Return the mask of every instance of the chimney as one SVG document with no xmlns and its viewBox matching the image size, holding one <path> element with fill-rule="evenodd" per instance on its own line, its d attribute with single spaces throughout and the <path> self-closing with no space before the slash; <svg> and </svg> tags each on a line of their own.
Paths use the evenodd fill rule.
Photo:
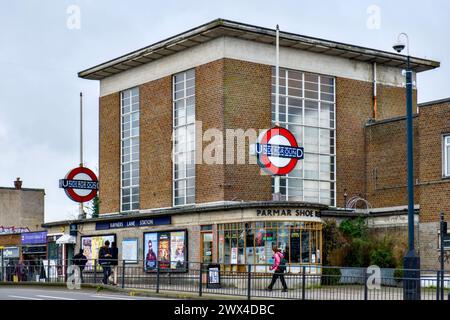
<svg viewBox="0 0 450 320">
<path fill-rule="evenodd" d="M 21 190 L 22 186 L 22 182 L 19 177 L 14 182 L 15 189 L 20 190 Z"/>
</svg>

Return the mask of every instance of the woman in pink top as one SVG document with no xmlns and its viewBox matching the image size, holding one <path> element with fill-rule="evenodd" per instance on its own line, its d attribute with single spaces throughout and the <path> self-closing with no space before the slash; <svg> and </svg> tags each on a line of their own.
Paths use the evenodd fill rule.
<svg viewBox="0 0 450 320">
<path fill-rule="evenodd" d="M 272 250 L 274 253 L 274 263 L 270 268 L 270 270 L 274 270 L 274 272 L 271 283 L 270 284 L 267 289 L 269 291 L 273 291 L 271 290 L 279 277 L 283 287 L 282 293 L 283 292 L 287 292 L 288 288 L 284 277 L 284 273 L 285 267 L 280 267 L 280 265 L 284 256 L 283 255 L 276 245 L 272 245 Z"/>
</svg>

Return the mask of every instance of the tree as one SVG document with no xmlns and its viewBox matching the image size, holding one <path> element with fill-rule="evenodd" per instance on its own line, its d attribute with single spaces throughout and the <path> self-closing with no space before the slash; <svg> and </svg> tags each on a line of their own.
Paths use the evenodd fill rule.
<svg viewBox="0 0 450 320">
<path fill-rule="evenodd" d="M 91 208 L 91 214 L 92 218 L 98 218 L 99 216 L 99 210 L 100 200 L 98 195 L 96 195 L 92 201 Z"/>
</svg>

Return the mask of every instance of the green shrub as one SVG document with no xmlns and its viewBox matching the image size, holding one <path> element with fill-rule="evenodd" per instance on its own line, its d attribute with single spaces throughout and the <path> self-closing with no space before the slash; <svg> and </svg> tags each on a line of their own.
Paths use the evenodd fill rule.
<svg viewBox="0 0 450 320">
<path fill-rule="evenodd" d="M 363 218 L 359 218 L 355 219 L 349 219 L 342 221 L 339 227 L 339 229 L 345 237 L 349 239 L 362 238 L 366 238 L 368 233 L 368 229 L 366 224 L 366 220 Z"/>
<path fill-rule="evenodd" d="M 371 265 L 375 265 L 381 268 L 391 268 L 395 267 L 396 262 L 395 261 L 392 248 L 380 247 L 378 248 L 377 248 L 371 253 L 370 257 Z"/>
<path fill-rule="evenodd" d="M 397 282 L 403 281 L 402 280 L 404 276 L 404 270 L 399 268 L 396 268 L 394 271 L 394 277 Z"/>
<path fill-rule="evenodd" d="M 370 265 L 370 257 L 372 245 L 370 241 L 365 239 L 357 238 L 353 239 L 349 243 L 345 245 L 345 253 L 343 261 L 345 267 L 362 267 Z"/>
<path fill-rule="evenodd" d="M 340 279 L 341 275 L 341 272 L 339 268 L 323 268 L 322 271 L 321 281 L 321 285 L 335 285 L 339 284 Z"/>
</svg>

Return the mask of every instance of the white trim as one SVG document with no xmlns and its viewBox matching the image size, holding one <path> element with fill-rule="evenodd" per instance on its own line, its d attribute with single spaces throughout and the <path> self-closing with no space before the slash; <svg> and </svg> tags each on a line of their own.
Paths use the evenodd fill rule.
<svg viewBox="0 0 450 320">
<path fill-rule="evenodd" d="M 448 166 L 448 164 L 450 160 L 450 152 L 447 152 L 449 147 L 450 147 L 450 134 L 444 134 L 443 136 L 442 147 L 443 157 L 442 155 L 443 163 L 443 168 L 442 174 L 443 172 L 443 177 L 446 178 L 450 177 L 450 171 L 448 171 L 449 164 Z"/>
<path fill-rule="evenodd" d="M 184 71 L 223 58 L 228 58 L 252 62 L 267 65 L 273 65 L 273 45 L 223 36 L 209 41 L 196 46 L 143 65 L 100 80 L 100 96 L 104 96 Z M 291 48 L 280 47 L 280 67 L 284 68 L 300 70 L 307 72 L 364 81 L 372 83 L 373 79 L 373 68 L 371 62 L 365 62 Z M 378 84 L 404 87 L 404 78 L 399 68 L 378 65 L 377 71 Z M 413 73 L 413 80 L 416 80 L 415 73 Z"/>
</svg>

